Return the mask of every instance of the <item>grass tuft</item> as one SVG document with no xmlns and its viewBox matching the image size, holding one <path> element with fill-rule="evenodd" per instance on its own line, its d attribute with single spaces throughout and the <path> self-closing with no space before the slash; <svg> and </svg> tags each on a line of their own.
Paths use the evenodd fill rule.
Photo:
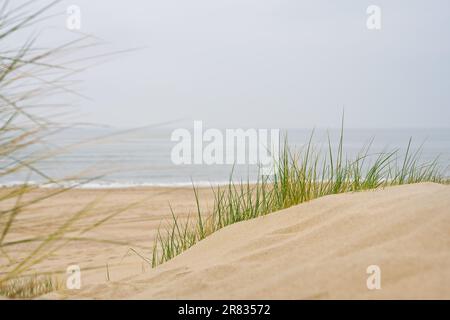
<svg viewBox="0 0 450 320">
<path fill-rule="evenodd" d="M 404 157 L 400 156 L 399 150 L 370 154 L 371 142 L 361 150 L 354 159 L 347 158 L 343 149 L 344 130 L 341 129 L 337 150 L 333 150 L 330 137 L 328 137 L 328 144 L 326 152 L 315 147 L 312 142 L 314 131 L 305 147 L 294 153 L 289 147 L 287 138 L 284 139 L 279 159 L 276 159 L 275 174 L 271 177 L 259 175 L 257 183 L 245 182 L 236 183 L 230 178 L 228 185 L 213 188 L 214 202 L 210 213 L 201 213 L 199 195 L 194 185 L 194 192 L 197 208 L 197 221 L 187 221 L 182 225 L 172 209 L 172 221 L 169 226 L 163 230 L 159 229 L 153 245 L 152 266 L 155 267 L 175 257 L 209 235 L 224 227 L 238 222 L 255 218 L 314 199 L 327 195 L 373 189 L 396 185 L 424 182 L 445 183 L 442 172 L 439 168 L 437 159 L 429 163 L 420 161 L 421 146 L 416 152 L 411 153 L 412 139 L 409 140 Z"/>
<path fill-rule="evenodd" d="M 14 299 L 26 299 L 33 298 L 58 290 L 61 286 L 60 282 L 55 278 L 51 276 L 43 275 L 35 275 L 33 276 L 26 276 L 18 278 L 13 279 L 3 283 L 0 286 L 0 296 L 2 296 Z"/>
</svg>

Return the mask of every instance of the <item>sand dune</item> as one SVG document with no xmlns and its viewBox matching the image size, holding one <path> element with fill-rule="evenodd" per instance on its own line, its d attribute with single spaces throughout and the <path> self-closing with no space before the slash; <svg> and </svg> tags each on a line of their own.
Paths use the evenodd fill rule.
<svg viewBox="0 0 450 320">
<path fill-rule="evenodd" d="M 394 187 L 380 190 L 328 196 L 263 217 L 229 226 L 210 236 L 179 256 L 167 263 L 138 275 L 102 284 L 84 286 L 80 291 L 67 291 L 50 297 L 82 298 L 183 299 L 296 299 L 360 298 L 365 299 L 388 298 L 450 298 L 450 186 L 427 183 Z M 366 270 L 369 265 L 378 265 L 381 271 L 381 290 L 368 290 L 366 283 L 368 276 Z"/>
</svg>

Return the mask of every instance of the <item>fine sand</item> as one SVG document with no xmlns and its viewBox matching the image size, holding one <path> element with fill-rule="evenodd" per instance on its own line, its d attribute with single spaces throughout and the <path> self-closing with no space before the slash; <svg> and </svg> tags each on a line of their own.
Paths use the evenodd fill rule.
<svg viewBox="0 0 450 320">
<path fill-rule="evenodd" d="M 182 222 L 189 216 L 194 218 L 197 214 L 194 194 L 192 188 L 176 188 L 147 187 L 143 188 L 107 189 L 73 189 L 28 206 L 18 214 L 5 242 L 19 241 L 24 239 L 44 237 L 61 226 L 69 219 L 81 211 L 85 211 L 82 218 L 73 226 L 74 232 L 67 233 L 62 241 L 56 242 L 49 250 L 59 245 L 62 247 L 48 258 L 34 266 L 30 273 L 45 273 L 59 275 L 61 282 L 65 284 L 67 267 L 71 265 L 78 265 L 82 272 L 82 285 L 103 283 L 108 279 L 117 280 L 127 276 L 139 274 L 147 270 L 151 267 L 131 249 L 145 257 L 151 257 L 153 242 L 159 227 L 163 230 L 171 221 L 170 205 Z M 17 263 L 39 244 L 35 242 L 28 242 L 20 245 L 7 246 L 0 256 L 0 266 L 8 264 L 7 256 Z M 39 189 L 26 195 L 20 202 L 26 203 L 43 197 L 58 190 Z M 199 194 L 202 199 L 201 205 L 206 212 L 213 199 L 213 193 L 208 189 L 199 189 Z M 105 219 L 108 219 L 97 227 L 82 234 L 75 231 L 87 228 Z M 0 210 L 15 204 L 15 199 L 9 202 L 2 200 Z M 0 189 L 0 192 L 9 192 L 8 188 Z"/>
<path fill-rule="evenodd" d="M 63 280 L 65 269 L 70 264 L 79 264 L 82 271 L 82 289 L 48 294 L 44 298 L 183 299 L 316 299 L 345 298 L 356 299 L 427 298 L 450 299 L 450 186 L 427 183 L 377 190 L 328 196 L 259 218 L 229 226 L 215 233 L 174 259 L 154 269 L 128 249 L 133 248 L 145 256 L 150 257 L 152 240 L 161 220 L 169 219 L 168 200 L 182 217 L 194 212 L 194 199 L 191 189 L 162 188 L 115 190 L 74 190 L 49 200 L 21 219 L 34 219 L 33 230 L 27 230 L 25 220 L 23 230 L 15 230 L 16 234 L 42 231 L 63 212 L 74 210 L 79 203 L 102 196 L 101 204 L 115 206 L 145 198 L 138 206 L 120 214 L 85 236 L 95 239 L 108 239 L 128 243 L 120 245 L 106 242 L 76 241 L 68 245 L 59 253 L 36 268 L 40 270 L 59 271 Z M 368 290 L 366 283 L 369 276 L 366 271 L 370 265 L 379 265 L 381 272 L 381 290 Z M 201 190 L 202 205 L 208 207 L 213 199 L 210 191 Z"/>
</svg>

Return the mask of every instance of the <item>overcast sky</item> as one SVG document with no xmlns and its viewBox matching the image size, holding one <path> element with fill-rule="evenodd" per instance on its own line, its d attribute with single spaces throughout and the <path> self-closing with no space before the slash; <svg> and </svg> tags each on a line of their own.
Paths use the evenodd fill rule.
<svg viewBox="0 0 450 320">
<path fill-rule="evenodd" d="M 450 127 L 450 1 L 379 0 L 363 1 L 310 0 L 132 0 L 122 1 L 100 0 L 71 0 L 58 5 L 61 12 L 71 3 L 81 8 L 82 32 L 92 34 L 108 42 L 101 50 L 112 51 L 140 47 L 144 49 L 118 56 L 108 62 L 95 67 L 79 76 L 83 80 L 82 93 L 93 100 L 79 100 L 80 120 L 123 127 L 138 126 L 183 118 L 202 120 L 209 126 L 228 127 L 248 126 L 271 127 L 339 127 L 341 110 L 345 107 L 347 127 Z M 381 7 L 381 31 L 368 30 L 366 9 L 371 3 Z M 66 29 L 64 19 L 58 18 L 46 23 L 63 30 L 57 34 L 50 30 L 47 35 L 54 40 L 71 36 Z"/>
</svg>

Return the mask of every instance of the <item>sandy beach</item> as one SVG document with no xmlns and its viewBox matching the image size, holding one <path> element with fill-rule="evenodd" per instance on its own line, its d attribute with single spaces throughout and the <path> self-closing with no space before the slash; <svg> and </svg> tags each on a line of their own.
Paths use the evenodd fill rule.
<svg viewBox="0 0 450 320">
<path fill-rule="evenodd" d="M 148 299 L 364 299 L 450 298 L 450 186 L 430 183 L 423 183 L 376 190 L 327 196 L 262 217 L 228 226 L 208 237 L 174 259 L 154 269 L 132 250 L 150 259 L 154 237 L 159 226 L 170 220 L 169 200 L 174 210 L 182 219 L 195 212 L 195 199 L 191 188 L 146 188 L 99 190 L 72 190 L 44 201 L 26 210 L 9 236 L 13 239 L 43 235 L 88 203 L 92 204 L 92 211 L 75 226 L 86 226 L 134 202 L 133 207 L 121 212 L 103 224 L 67 243 L 53 255 L 33 268 L 37 271 L 58 274 L 63 282 L 67 266 L 74 264 L 81 266 L 82 290 L 66 290 L 48 294 L 43 298 Z M 371 265 L 378 265 L 381 271 L 381 290 L 368 290 L 366 268 Z M 200 189 L 202 206 L 207 209 L 214 200 L 210 189 Z M 21 256 L 18 248 L 27 251 L 29 243 L 15 248 L 14 257 Z M 27 196 L 33 197 L 50 191 L 41 188 Z M 65 239 L 71 238 L 70 232 Z"/>
<path fill-rule="evenodd" d="M 82 271 L 83 284 L 103 283 L 107 278 L 107 267 L 111 280 L 118 280 L 128 275 L 136 275 L 149 268 L 148 264 L 129 249 L 133 249 L 144 256 L 151 257 L 153 240 L 159 227 L 163 229 L 171 220 L 170 205 L 182 222 L 189 216 L 195 216 L 196 205 L 192 188 L 158 187 L 147 188 L 99 189 L 75 189 L 67 191 L 29 206 L 18 216 L 6 240 L 10 242 L 24 239 L 44 237 L 62 225 L 71 217 L 85 209 L 87 213 L 71 227 L 75 232 L 68 232 L 62 240 L 54 244 L 63 247 L 40 263 L 34 266 L 31 272 L 54 274 L 59 274 L 64 283 L 66 268 L 70 265 L 79 265 Z M 10 253 L 7 246 L 5 250 L 11 258 L 15 258 L 17 262 L 37 244 L 32 242 L 11 246 Z M 25 195 L 22 201 L 23 203 L 44 197 L 58 190 L 38 189 Z M 199 191 L 205 201 L 201 204 L 205 209 L 214 196 L 208 187 Z M 104 219 L 108 219 L 104 223 L 80 235 L 79 231 Z M 1 209 L 5 209 L 14 204 L 14 201 L 3 201 Z M 1 255 L 0 264 L 7 264 L 6 255 Z M 6 188 L 0 192 L 11 191 Z"/>
</svg>

